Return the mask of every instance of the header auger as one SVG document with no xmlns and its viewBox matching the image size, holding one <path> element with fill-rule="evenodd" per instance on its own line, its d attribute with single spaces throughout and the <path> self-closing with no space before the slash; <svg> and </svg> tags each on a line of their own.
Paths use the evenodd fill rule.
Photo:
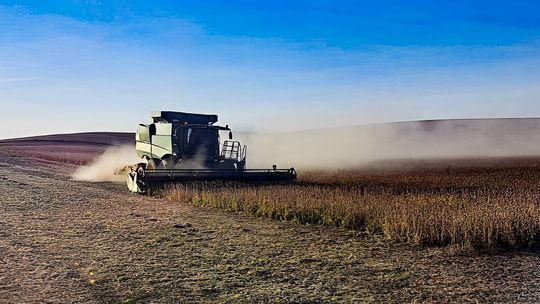
<svg viewBox="0 0 540 304">
<path fill-rule="evenodd" d="M 136 193 L 145 193 L 154 188 L 164 184 L 205 180 L 210 181 L 278 182 L 296 181 L 296 172 L 294 168 L 286 169 L 277 169 L 275 165 L 270 169 L 246 169 L 246 162 L 247 146 L 233 139 L 232 130 L 227 126 L 214 125 L 218 119 L 217 115 L 212 115 L 165 111 L 152 113 L 153 123 L 148 125 L 139 124 L 136 134 L 136 148 L 137 154 L 143 161 L 132 168 L 126 177 L 129 190 Z M 220 134 L 223 130 L 228 132 L 228 139 L 220 143 Z"/>
</svg>

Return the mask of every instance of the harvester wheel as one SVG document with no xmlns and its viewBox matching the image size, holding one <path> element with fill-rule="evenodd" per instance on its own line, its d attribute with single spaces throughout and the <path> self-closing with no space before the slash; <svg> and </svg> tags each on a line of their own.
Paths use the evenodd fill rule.
<svg viewBox="0 0 540 304">
<path fill-rule="evenodd" d="M 161 160 L 152 158 L 147 161 L 147 168 L 148 170 L 157 169 L 160 164 L 160 161 Z"/>
<path fill-rule="evenodd" d="M 145 179 L 145 172 L 147 163 L 140 163 L 130 169 L 131 170 L 126 176 L 126 180 L 128 188 L 131 192 L 136 193 L 144 193 L 147 191 L 147 187 Z"/>
</svg>

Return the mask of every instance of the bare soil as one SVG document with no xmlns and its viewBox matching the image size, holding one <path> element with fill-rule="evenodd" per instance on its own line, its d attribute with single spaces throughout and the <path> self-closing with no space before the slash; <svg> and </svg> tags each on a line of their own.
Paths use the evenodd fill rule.
<svg viewBox="0 0 540 304">
<path fill-rule="evenodd" d="M 389 242 L 379 237 L 336 228 L 271 221 L 220 210 L 195 207 L 190 205 L 130 194 L 123 184 L 76 182 L 68 177 L 77 164 L 47 157 L 63 149 L 49 142 L 34 153 L 12 155 L 21 148 L 15 143 L 0 143 L 0 303 L 177 303 L 208 302 L 222 303 L 283 302 L 303 303 L 360 302 L 517 302 L 528 303 L 540 301 L 540 257 L 537 249 L 479 254 L 454 253 L 448 248 L 426 248 Z M 78 143 L 85 158 L 94 143 Z"/>
</svg>

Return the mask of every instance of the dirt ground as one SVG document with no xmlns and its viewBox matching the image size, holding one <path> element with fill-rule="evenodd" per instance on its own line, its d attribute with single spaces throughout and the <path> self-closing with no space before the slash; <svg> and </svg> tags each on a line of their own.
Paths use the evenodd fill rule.
<svg viewBox="0 0 540 304">
<path fill-rule="evenodd" d="M 77 166 L 37 157 L 12 157 L 8 146 L 0 147 L 0 303 L 181 303 L 204 302 L 226 303 L 281 302 L 303 303 L 414 302 L 517 302 L 528 303 L 540 301 L 540 249 L 482 254 L 456 254 L 447 249 L 425 248 L 391 243 L 376 237 L 333 228 L 272 221 L 214 209 L 207 209 L 130 194 L 123 184 L 76 182 L 68 176 Z"/>
</svg>

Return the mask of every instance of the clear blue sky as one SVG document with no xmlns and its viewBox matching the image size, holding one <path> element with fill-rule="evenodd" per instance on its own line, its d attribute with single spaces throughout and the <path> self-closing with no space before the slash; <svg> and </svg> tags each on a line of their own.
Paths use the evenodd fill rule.
<svg viewBox="0 0 540 304">
<path fill-rule="evenodd" d="M 0 1 L 0 138 L 52 133 L 84 131 L 133 131 L 137 123 L 147 121 L 150 110 L 160 109 L 214 113 L 221 114 L 221 121 L 241 130 L 295 130 L 403 120 L 476 117 L 521 117 L 540 116 L 540 1 L 186 1 Z"/>
</svg>

